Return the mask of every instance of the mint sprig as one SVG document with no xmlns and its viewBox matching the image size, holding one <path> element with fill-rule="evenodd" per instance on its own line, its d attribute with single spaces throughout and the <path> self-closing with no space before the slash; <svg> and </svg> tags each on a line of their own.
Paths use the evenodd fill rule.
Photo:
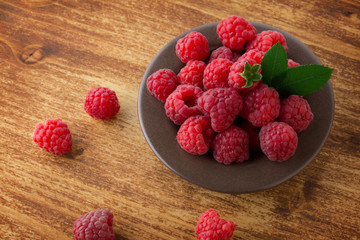
<svg viewBox="0 0 360 240">
<path fill-rule="evenodd" d="M 293 94 L 304 96 L 317 90 L 327 83 L 331 76 L 333 69 L 320 65 L 310 64 L 312 65 L 303 65 L 287 69 L 288 63 L 288 58 L 285 49 L 278 43 L 271 48 L 270 48 L 264 56 L 261 64 L 263 79 L 262 81 L 271 87 L 275 88 L 279 93 L 283 97 Z"/>
<path fill-rule="evenodd" d="M 245 79 L 245 85 L 241 88 L 247 88 L 252 86 L 254 81 L 258 81 L 262 79 L 262 74 L 259 74 L 258 72 L 261 66 L 260 64 L 254 64 L 252 67 L 247 61 L 244 66 L 244 69 L 242 73 L 239 74 Z"/>
</svg>

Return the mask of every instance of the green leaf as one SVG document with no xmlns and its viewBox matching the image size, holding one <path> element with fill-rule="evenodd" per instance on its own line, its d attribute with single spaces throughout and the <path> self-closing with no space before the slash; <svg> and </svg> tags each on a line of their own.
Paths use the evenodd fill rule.
<svg viewBox="0 0 360 240">
<path fill-rule="evenodd" d="M 263 79 L 261 80 L 269 86 L 273 87 L 275 83 L 274 81 L 275 77 L 277 77 L 284 74 L 287 70 L 288 65 L 288 61 L 287 54 L 283 46 L 279 43 L 277 43 L 268 50 L 264 56 L 261 64 Z M 276 79 L 279 80 L 279 78 Z"/>
<path fill-rule="evenodd" d="M 281 96 L 287 96 L 292 94 L 301 95 L 306 95 L 311 93 L 321 88 L 330 79 L 333 69 L 320 65 L 301 65 L 301 66 L 290 68 L 287 70 L 286 74 L 283 79 L 277 79 L 274 88 L 278 91 Z"/>
<path fill-rule="evenodd" d="M 244 69 L 242 73 L 239 74 L 245 79 L 245 85 L 241 88 L 247 88 L 252 86 L 254 81 L 258 81 L 262 79 L 262 75 L 258 73 L 259 69 L 260 69 L 261 65 L 257 64 L 254 64 L 252 67 L 247 61 L 244 66 Z"/>
</svg>

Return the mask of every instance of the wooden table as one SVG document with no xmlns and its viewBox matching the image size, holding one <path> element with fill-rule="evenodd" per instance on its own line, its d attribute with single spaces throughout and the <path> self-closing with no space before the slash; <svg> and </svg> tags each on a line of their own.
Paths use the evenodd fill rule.
<svg viewBox="0 0 360 240">
<path fill-rule="evenodd" d="M 105 1 L 7 0 L 0 3 L 0 239 L 72 239 L 72 226 L 77 217 L 98 208 L 106 208 L 114 213 L 114 230 L 118 239 L 195 239 L 194 227 L 200 215 L 208 208 L 216 208 L 223 218 L 233 220 L 236 226 L 233 239 L 360 239 L 360 120 L 360 2 L 355 0 L 257 1 L 162 1 Z M 147 144 L 140 128 L 137 112 L 137 100 L 139 85 L 149 62 L 164 45 L 178 35 L 194 27 L 223 19 L 231 15 L 239 15 L 250 21 L 266 23 L 287 31 L 305 43 L 325 65 L 335 69 L 331 79 L 334 90 L 336 106 L 333 126 L 326 144 L 311 164 L 289 181 L 266 191 L 248 194 L 224 194 L 203 189 L 184 180 L 170 170 L 156 157 Z M 61 118 L 69 125 L 73 138 L 73 153 L 63 156 L 56 156 L 38 148 L 32 140 L 32 134 L 36 124 L 50 118 Z M 96 86 L 108 87 L 117 93 L 121 106 L 119 114 L 110 121 L 92 120 L 83 109 L 84 98 L 89 90 Z"/>
</svg>

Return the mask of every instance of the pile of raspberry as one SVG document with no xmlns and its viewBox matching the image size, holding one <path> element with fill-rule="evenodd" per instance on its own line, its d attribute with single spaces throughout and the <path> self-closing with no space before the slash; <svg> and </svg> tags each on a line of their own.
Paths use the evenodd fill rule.
<svg viewBox="0 0 360 240">
<path fill-rule="evenodd" d="M 261 151 L 272 161 L 285 161 L 295 154 L 298 142 L 298 133 L 305 130 L 313 119 L 313 115 L 307 101 L 302 96 L 292 95 L 286 98 L 280 98 L 278 93 L 275 89 L 264 84 L 261 79 L 261 62 L 266 52 L 274 45 L 279 42 L 286 50 L 288 49 L 285 37 L 279 31 L 265 31 L 258 33 L 254 26 L 243 18 L 238 16 L 231 16 L 221 21 L 217 26 L 217 34 L 223 45 L 210 52 L 207 38 L 199 32 L 191 32 L 179 40 L 176 45 L 176 54 L 185 65 L 177 74 L 170 69 L 159 69 L 147 78 L 147 87 L 151 94 L 164 103 L 165 113 L 175 124 L 180 126 L 176 138 L 181 148 L 194 155 L 201 155 L 211 151 L 215 160 L 220 163 L 227 164 L 243 162 L 249 159 L 251 152 Z M 288 67 L 297 67 L 298 63 L 289 58 Z"/>
</svg>

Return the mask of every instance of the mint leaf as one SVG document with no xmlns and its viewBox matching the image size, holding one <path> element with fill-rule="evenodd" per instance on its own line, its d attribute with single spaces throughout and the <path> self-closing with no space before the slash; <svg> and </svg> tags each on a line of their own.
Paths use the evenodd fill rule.
<svg viewBox="0 0 360 240">
<path fill-rule="evenodd" d="M 263 78 L 262 81 L 268 85 L 268 86 L 273 87 L 275 83 L 273 80 L 280 75 L 284 74 L 287 70 L 288 65 L 288 61 L 287 54 L 283 46 L 279 43 L 277 43 L 268 50 L 264 56 L 262 61 L 261 64 Z"/>
<path fill-rule="evenodd" d="M 247 88 L 252 86 L 254 81 L 258 81 L 261 80 L 262 76 L 262 75 L 258 73 L 259 69 L 260 69 L 261 65 L 257 64 L 254 64 L 252 67 L 247 61 L 244 66 L 244 69 L 242 73 L 239 74 L 245 79 L 245 85 L 241 88 Z"/>
<path fill-rule="evenodd" d="M 279 76 L 274 82 L 276 83 L 273 87 L 278 91 L 281 96 L 287 96 L 292 94 L 301 95 L 306 95 L 311 93 L 321 88 L 330 79 L 333 69 L 320 65 L 302 65 L 297 67 L 289 68 L 284 76 Z"/>
</svg>

